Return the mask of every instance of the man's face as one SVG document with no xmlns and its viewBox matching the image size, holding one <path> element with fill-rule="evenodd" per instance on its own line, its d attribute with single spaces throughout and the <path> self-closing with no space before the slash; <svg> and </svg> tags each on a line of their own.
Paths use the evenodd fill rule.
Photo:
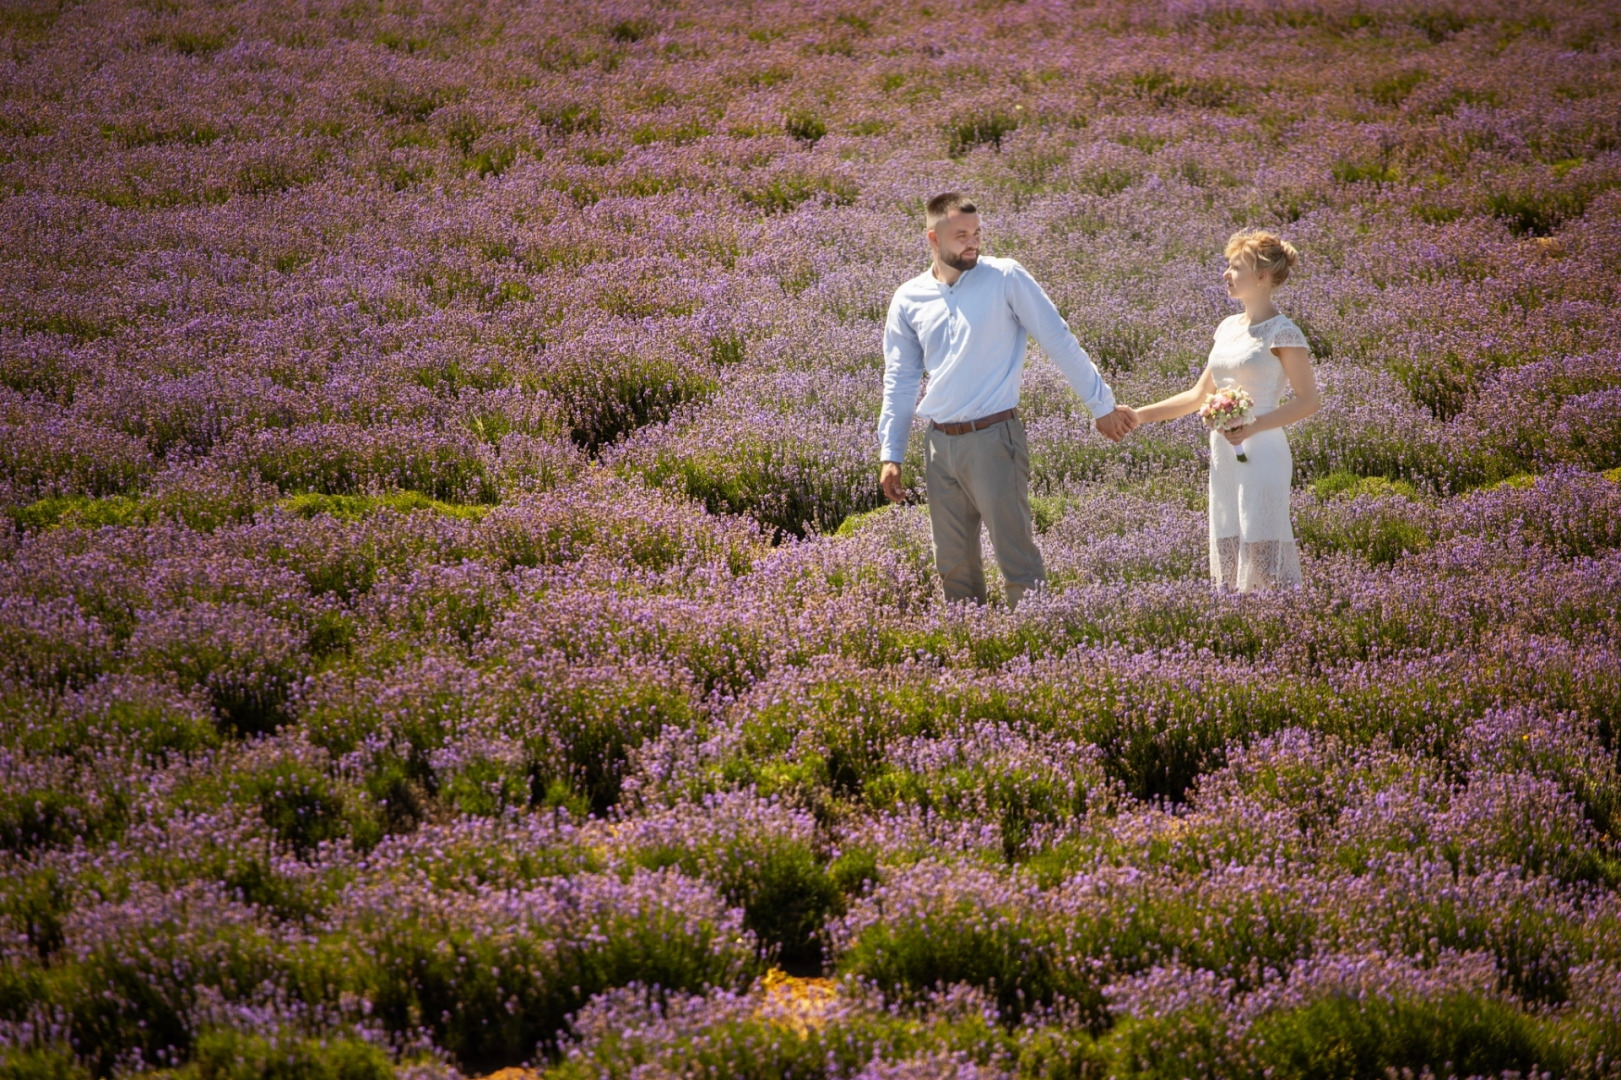
<svg viewBox="0 0 1621 1080">
<path fill-rule="evenodd" d="M 976 265 L 980 250 L 980 228 L 978 214 L 953 210 L 929 231 L 930 243 L 942 264 L 960 271 L 971 269 Z"/>
</svg>

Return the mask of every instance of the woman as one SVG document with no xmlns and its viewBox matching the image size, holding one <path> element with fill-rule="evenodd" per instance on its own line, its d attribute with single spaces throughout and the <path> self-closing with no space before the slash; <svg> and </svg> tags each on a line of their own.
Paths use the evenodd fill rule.
<svg viewBox="0 0 1621 1080">
<path fill-rule="evenodd" d="M 1283 284 L 1297 259 L 1295 247 L 1271 232 L 1251 229 L 1233 234 L 1225 249 L 1228 265 L 1223 275 L 1229 297 L 1242 303 L 1244 310 L 1223 320 L 1216 330 L 1207 365 L 1195 384 L 1188 390 L 1134 411 L 1141 422 L 1169 420 L 1197 411 L 1208 395 L 1222 387 L 1242 386 L 1255 402 L 1249 422 L 1241 428 L 1210 433 L 1209 516 L 1209 559 L 1212 578 L 1217 587 L 1242 591 L 1301 582 L 1301 569 L 1288 511 L 1293 462 L 1283 427 L 1317 411 L 1319 398 L 1304 334 L 1273 305 L 1273 290 Z M 1286 388 L 1294 393 L 1289 401 L 1278 404 Z M 1247 460 L 1237 460 L 1241 443 Z"/>
</svg>

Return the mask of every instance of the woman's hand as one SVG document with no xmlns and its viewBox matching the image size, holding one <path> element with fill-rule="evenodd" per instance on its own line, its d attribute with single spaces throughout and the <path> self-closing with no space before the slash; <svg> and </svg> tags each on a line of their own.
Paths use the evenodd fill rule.
<svg viewBox="0 0 1621 1080">
<path fill-rule="evenodd" d="M 1222 432 L 1227 441 L 1236 448 L 1248 437 L 1254 433 L 1254 422 L 1253 421 L 1240 427 L 1226 430 Z"/>
</svg>

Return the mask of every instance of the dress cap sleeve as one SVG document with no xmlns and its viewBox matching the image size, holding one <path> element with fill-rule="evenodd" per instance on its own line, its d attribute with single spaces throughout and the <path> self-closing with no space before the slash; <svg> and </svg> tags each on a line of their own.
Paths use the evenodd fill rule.
<svg viewBox="0 0 1621 1080">
<path fill-rule="evenodd" d="M 1309 349 L 1308 341 L 1302 331 L 1287 317 L 1278 319 L 1276 327 L 1272 330 L 1268 344 L 1268 348 L 1300 347 Z"/>
</svg>

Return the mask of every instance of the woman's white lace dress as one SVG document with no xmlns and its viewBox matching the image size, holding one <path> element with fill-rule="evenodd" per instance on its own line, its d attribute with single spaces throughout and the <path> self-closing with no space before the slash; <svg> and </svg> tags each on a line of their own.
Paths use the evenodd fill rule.
<svg viewBox="0 0 1621 1080">
<path fill-rule="evenodd" d="M 1293 463 L 1284 429 L 1274 428 L 1250 436 L 1245 447 L 1247 461 L 1237 461 L 1237 450 L 1220 432 L 1210 432 L 1209 513 L 1209 562 L 1214 585 L 1242 591 L 1301 582 L 1301 567 L 1289 515 Z M 1253 415 L 1257 417 L 1275 409 L 1290 386 L 1281 362 L 1271 349 L 1292 346 L 1307 347 L 1307 340 L 1295 324 L 1282 314 L 1251 326 L 1242 312 L 1225 319 L 1216 330 L 1208 363 L 1217 388 L 1241 385 L 1254 400 Z"/>
</svg>

